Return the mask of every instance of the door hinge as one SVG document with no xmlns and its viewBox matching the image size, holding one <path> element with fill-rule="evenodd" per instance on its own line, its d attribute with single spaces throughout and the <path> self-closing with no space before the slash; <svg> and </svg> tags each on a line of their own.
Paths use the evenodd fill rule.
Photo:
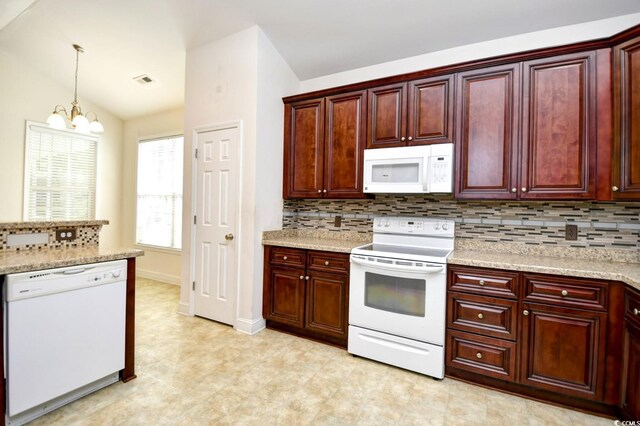
<svg viewBox="0 0 640 426">
<path fill-rule="evenodd" d="M 197 218 L 194 214 L 194 220 L 193 221 L 194 225 L 197 224 Z"/>
<path fill-rule="evenodd" d="M 197 160 L 198 156 L 198 150 L 196 147 L 195 152 L 195 157 Z"/>
<path fill-rule="evenodd" d="M 192 290 L 195 291 L 195 287 L 196 283 L 194 280 L 192 283 Z"/>
</svg>

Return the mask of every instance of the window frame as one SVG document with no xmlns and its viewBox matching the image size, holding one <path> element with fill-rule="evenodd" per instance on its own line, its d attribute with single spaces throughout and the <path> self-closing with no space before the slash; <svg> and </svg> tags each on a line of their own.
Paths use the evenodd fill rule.
<svg viewBox="0 0 640 426">
<path fill-rule="evenodd" d="M 183 154 L 184 152 L 184 132 L 182 130 L 176 131 L 143 136 L 139 136 L 136 141 L 136 153 L 134 162 L 135 166 L 134 204 L 133 209 L 134 213 L 133 230 L 133 246 L 145 250 L 156 252 L 171 254 L 182 254 L 182 249 L 154 245 L 137 242 L 138 208 L 138 171 L 139 150 L 141 143 L 150 142 L 157 140 L 168 139 L 182 137 L 183 139 Z M 183 177 L 182 194 L 182 200 L 184 204 L 184 160 L 182 173 Z"/>
<path fill-rule="evenodd" d="M 96 220 L 98 200 L 97 187 L 98 189 L 98 164 L 99 146 L 101 139 L 101 135 L 80 133 L 70 129 L 53 129 L 47 123 L 25 120 L 25 134 L 23 168 L 24 168 L 23 179 L 23 208 L 22 215 L 23 221 L 28 222 L 38 221 L 38 219 L 29 219 L 30 180 L 31 176 L 29 164 L 30 157 L 29 154 L 29 146 L 31 138 L 31 127 L 41 128 L 52 134 L 62 134 L 68 136 L 70 135 L 95 142 L 95 156 L 93 164 L 94 177 L 93 188 L 93 213 L 92 217 L 84 219 L 63 219 L 72 221 L 83 220 L 89 221 Z M 48 221 L 60 221 L 57 219 L 51 219 Z"/>
</svg>

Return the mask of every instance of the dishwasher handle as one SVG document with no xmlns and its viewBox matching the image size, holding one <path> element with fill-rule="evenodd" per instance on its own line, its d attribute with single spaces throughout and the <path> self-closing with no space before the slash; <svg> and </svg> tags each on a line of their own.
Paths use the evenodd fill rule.
<svg viewBox="0 0 640 426">
<path fill-rule="evenodd" d="M 54 274 L 61 275 L 74 275 L 79 274 L 95 268 L 93 267 L 82 267 L 84 268 L 69 269 L 62 271 L 54 272 Z"/>
</svg>

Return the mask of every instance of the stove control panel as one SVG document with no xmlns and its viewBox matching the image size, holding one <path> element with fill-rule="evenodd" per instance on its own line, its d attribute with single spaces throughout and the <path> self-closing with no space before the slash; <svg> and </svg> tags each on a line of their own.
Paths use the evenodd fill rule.
<svg viewBox="0 0 640 426">
<path fill-rule="evenodd" d="M 375 217 L 373 223 L 373 229 L 374 233 L 386 233 L 410 235 L 411 234 L 431 236 L 453 237 L 455 229 L 455 222 L 450 220 L 414 217 Z"/>
</svg>

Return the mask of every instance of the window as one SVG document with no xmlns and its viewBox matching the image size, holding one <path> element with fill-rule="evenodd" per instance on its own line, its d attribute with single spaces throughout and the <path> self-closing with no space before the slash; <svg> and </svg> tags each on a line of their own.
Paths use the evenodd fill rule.
<svg viewBox="0 0 640 426">
<path fill-rule="evenodd" d="M 90 220 L 95 218 L 95 196 L 96 178 L 97 136 L 81 134 L 74 131 L 52 129 L 46 124 L 27 122 L 25 147 L 24 219 L 29 221 Z"/>
<path fill-rule="evenodd" d="M 182 200 L 183 154 L 183 137 L 178 135 L 169 137 L 139 141 L 138 154 L 136 242 L 139 244 L 179 250 L 181 246 Z"/>
</svg>

